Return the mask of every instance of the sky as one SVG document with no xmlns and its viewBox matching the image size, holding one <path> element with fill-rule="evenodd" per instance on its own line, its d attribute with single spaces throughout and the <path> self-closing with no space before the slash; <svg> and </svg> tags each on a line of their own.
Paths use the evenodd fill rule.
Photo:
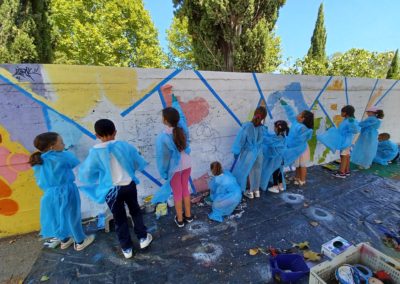
<svg viewBox="0 0 400 284">
<path fill-rule="evenodd" d="M 317 16 L 319 6 L 322 2 L 324 6 L 325 24 L 327 32 L 327 41 L 326 50 L 328 55 L 338 52 L 343 52 L 351 48 L 361 48 L 373 51 L 383 52 L 400 48 L 400 0 L 395 0 L 286 0 L 286 4 L 281 8 L 275 31 L 281 38 L 281 43 L 283 59 L 291 58 L 291 61 L 302 57 L 307 53 Z M 152 19 L 159 31 L 159 38 L 161 46 L 166 50 L 168 45 L 165 32 L 171 24 L 173 16 L 173 7 L 172 0 L 144 0 L 145 8 L 150 11 Z"/>
</svg>

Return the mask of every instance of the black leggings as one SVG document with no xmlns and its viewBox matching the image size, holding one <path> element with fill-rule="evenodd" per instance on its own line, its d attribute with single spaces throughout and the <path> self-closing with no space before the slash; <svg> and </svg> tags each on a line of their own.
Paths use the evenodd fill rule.
<svg viewBox="0 0 400 284">
<path fill-rule="evenodd" d="M 282 174 L 280 168 L 278 169 L 275 171 L 274 170 L 273 177 L 273 184 L 274 186 L 280 184 L 278 183 L 282 183 Z"/>
</svg>

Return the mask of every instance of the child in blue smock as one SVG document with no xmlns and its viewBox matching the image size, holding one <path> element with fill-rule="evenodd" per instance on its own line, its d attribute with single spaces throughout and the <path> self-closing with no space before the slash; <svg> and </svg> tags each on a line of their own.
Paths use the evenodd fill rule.
<svg viewBox="0 0 400 284">
<path fill-rule="evenodd" d="M 133 253 L 133 246 L 129 230 L 129 225 L 126 212 L 125 205 L 127 205 L 134 224 L 134 231 L 139 241 L 141 250 L 148 247 L 152 240 L 152 235 L 148 233 L 143 221 L 142 214 L 137 199 L 137 190 L 136 186 L 139 182 L 135 175 L 135 171 L 141 171 L 146 167 L 147 163 L 138 152 L 135 147 L 126 142 L 114 140 L 117 132 L 113 121 L 106 119 L 99 119 L 94 125 L 96 136 L 101 142 L 91 148 L 88 156 L 79 169 L 79 177 L 80 181 L 88 185 L 96 185 L 94 186 L 82 187 L 82 190 L 94 201 L 100 204 L 106 202 L 112 213 L 114 218 L 115 228 L 122 251 L 125 258 L 131 258 Z"/>
<path fill-rule="evenodd" d="M 219 162 L 213 162 L 210 166 L 212 176 L 209 182 L 210 194 L 210 198 L 212 202 L 212 212 L 207 216 L 212 220 L 219 222 L 223 222 L 223 216 L 229 216 L 234 210 L 240 202 L 242 197 L 242 192 L 240 187 L 237 182 L 235 177 L 228 171 L 223 171 L 222 166 Z"/>
<path fill-rule="evenodd" d="M 380 126 L 381 122 L 380 121 L 384 116 L 383 110 L 381 110 L 376 107 L 370 107 L 366 112 L 368 117 L 364 120 L 360 122 L 361 132 L 355 145 L 352 154 L 351 158 L 351 162 L 365 169 L 370 167 L 376 154 L 378 146 L 378 130 Z"/>
<path fill-rule="evenodd" d="M 259 191 L 261 179 L 263 152 L 262 153 L 263 133 L 266 127 L 262 125 L 267 113 L 265 107 L 259 106 L 255 111 L 251 122 L 244 123 L 235 140 L 232 149 L 232 151 L 237 161 L 232 173 L 236 178 L 245 196 L 250 199 L 256 198 L 260 197 L 260 191 Z M 245 191 L 248 177 L 250 181 L 250 189 Z"/>
<path fill-rule="evenodd" d="M 191 213 L 191 206 L 189 186 L 188 186 L 191 170 L 191 163 L 189 141 L 189 135 L 185 116 L 176 98 L 172 93 L 172 86 L 167 85 L 162 88 L 163 96 L 172 96 L 172 107 L 165 108 L 162 112 L 162 117 L 165 129 L 162 133 L 158 135 L 156 142 L 156 156 L 157 166 L 160 174 L 166 181 L 158 192 L 153 196 L 152 203 L 164 202 L 168 199 L 172 191 L 176 213 L 174 220 L 179 229 L 185 226 L 185 222 L 189 223 L 193 221 Z"/>
<path fill-rule="evenodd" d="M 286 142 L 287 148 L 284 154 L 284 163 L 287 167 L 293 164 L 296 168 L 296 172 L 294 180 L 295 185 L 303 186 L 306 182 L 307 168 L 310 158 L 310 151 L 308 146 L 308 142 L 312 137 L 314 121 L 314 114 L 307 110 L 305 110 L 296 115 L 292 107 L 288 105 L 285 101 L 281 99 L 280 102 L 285 111 L 290 123 L 291 123 L 289 135 L 287 137 Z"/>
<path fill-rule="evenodd" d="M 340 157 L 341 161 L 339 171 L 332 175 L 339 178 L 345 178 L 350 175 L 350 151 L 352 143 L 354 137 L 360 130 L 359 123 L 354 117 L 355 110 L 353 106 L 348 105 L 341 108 L 341 115 L 344 119 L 340 124 L 338 128 L 332 127 L 322 134 L 317 136 L 318 141 L 322 143 L 334 153 L 338 150 L 340 151 Z"/>
<path fill-rule="evenodd" d="M 270 133 L 266 130 L 264 134 L 263 153 L 263 163 L 261 183 L 261 189 L 265 191 L 272 179 L 272 186 L 268 187 L 268 191 L 276 194 L 285 189 L 285 183 L 283 179 L 283 156 L 286 149 L 286 138 L 289 132 L 289 128 L 287 122 L 283 120 L 279 120 L 274 123 L 274 133 Z"/>
<path fill-rule="evenodd" d="M 381 133 L 378 137 L 378 146 L 376 155 L 373 161 L 374 162 L 383 165 L 387 165 L 393 162 L 399 158 L 399 146 L 395 143 L 391 141 L 390 140 L 390 134 L 386 133 Z"/>
<path fill-rule="evenodd" d="M 48 132 L 38 135 L 34 140 L 34 146 L 40 151 L 31 155 L 29 163 L 33 168 L 36 181 L 39 187 L 45 192 L 41 199 L 40 215 L 41 231 L 42 237 L 47 238 L 54 237 L 61 240 L 61 249 L 66 249 L 74 243 L 75 250 L 80 251 L 84 249 L 94 241 L 94 234 L 86 237 L 81 224 L 81 215 L 80 198 L 78 189 L 74 182 L 75 178 L 72 169 L 76 167 L 79 163 L 78 159 L 71 153 L 64 150 L 64 145 L 62 137 L 54 132 Z"/>
</svg>

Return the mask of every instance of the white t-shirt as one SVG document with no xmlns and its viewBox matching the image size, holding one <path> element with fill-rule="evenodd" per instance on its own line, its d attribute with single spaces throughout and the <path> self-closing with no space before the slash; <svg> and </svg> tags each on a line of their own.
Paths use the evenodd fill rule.
<svg viewBox="0 0 400 284">
<path fill-rule="evenodd" d="M 130 184 L 132 180 L 132 179 L 129 175 L 123 168 L 113 154 L 111 154 L 110 165 L 111 172 L 113 184 L 115 186 L 125 186 Z M 94 148 L 105 148 L 108 144 L 113 143 L 116 141 L 114 140 L 110 141 L 109 141 L 101 143 L 95 145 Z"/>
</svg>

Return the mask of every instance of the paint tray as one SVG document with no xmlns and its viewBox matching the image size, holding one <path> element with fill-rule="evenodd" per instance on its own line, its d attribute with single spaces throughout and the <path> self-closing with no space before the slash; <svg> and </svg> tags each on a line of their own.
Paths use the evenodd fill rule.
<svg viewBox="0 0 400 284">
<path fill-rule="evenodd" d="M 282 282 L 294 282 L 307 275 L 310 270 L 307 265 L 302 255 L 294 254 L 280 254 L 275 257 L 270 258 L 270 264 L 272 272 L 273 277 L 278 280 Z"/>
</svg>

